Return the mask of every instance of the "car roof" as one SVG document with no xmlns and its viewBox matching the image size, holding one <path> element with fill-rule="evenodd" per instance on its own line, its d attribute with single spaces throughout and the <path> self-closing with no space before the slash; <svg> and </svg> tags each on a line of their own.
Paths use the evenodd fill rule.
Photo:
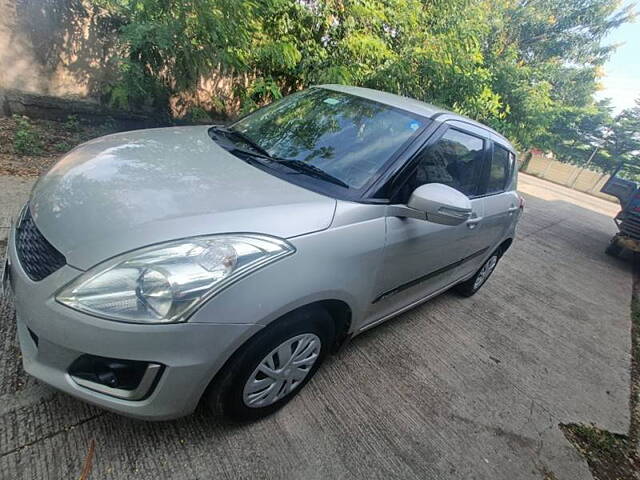
<svg viewBox="0 0 640 480">
<path fill-rule="evenodd" d="M 472 119 L 425 102 L 410 98 L 382 91 L 367 88 L 334 84 L 323 84 L 315 87 L 349 94 L 367 99 L 432 119 L 437 119 L 438 121 L 455 120 L 473 125 L 489 132 L 495 135 L 507 146 L 515 151 L 514 147 L 510 143 L 504 136 L 487 126 Z"/>
</svg>

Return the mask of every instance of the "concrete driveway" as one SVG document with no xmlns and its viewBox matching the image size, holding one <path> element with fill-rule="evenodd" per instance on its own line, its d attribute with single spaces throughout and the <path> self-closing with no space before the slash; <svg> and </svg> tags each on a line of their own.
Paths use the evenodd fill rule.
<svg viewBox="0 0 640 480">
<path fill-rule="evenodd" d="M 551 470 L 558 480 L 591 478 L 588 467 L 558 428 L 558 423 L 585 422 L 622 434 L 628 429 L 631 270 L 627 263 L 604 256 L 604 249 L 615 229 L 612 218 L 617 209 L 613 204 L 521 174 L 520 183 L 528 208 L 519 228 L 518 239 L 481 293 L 467 300 L 448 293 L 361 336 L 328 361 L 308 387 L 281 412 L 256 424 L 239 426 L 226 424 L 201 409 L 189 418 L 163 423 L 143 423 L 108 413 L 51 390 L 26 377 L 21 370 L 10 306 L 0 306 L 0 478 L 78 478 L 91 441 L 95 439 L 95 456 L 91 478 L 277 479 L 396 478 L 541 479 Z"/>
</svg>

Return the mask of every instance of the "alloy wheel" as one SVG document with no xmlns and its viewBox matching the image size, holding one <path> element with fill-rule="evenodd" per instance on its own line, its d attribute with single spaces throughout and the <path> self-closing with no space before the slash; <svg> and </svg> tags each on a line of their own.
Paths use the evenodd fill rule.
<svg viewBox="0 0 640 480">
<path fill-rule="evenodd" d="M 494 255 L 488 259 L 478 273 L 473 286 L 474 290 L 478 289 L 483 285 L 497 265 L 498 258 L 497 255 Z"/>
</svg>

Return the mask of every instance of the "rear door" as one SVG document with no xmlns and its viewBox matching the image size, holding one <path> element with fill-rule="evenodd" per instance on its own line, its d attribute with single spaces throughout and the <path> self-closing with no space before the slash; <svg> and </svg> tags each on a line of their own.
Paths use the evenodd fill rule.
<svg viewBox="0 0 640 480">
<path fill-rule="evenodd" d="M 483 237 L 482 242 L 492 250 L 502 241 L 518 217 L 519 203 L 519 198 L 514 186 L 515 158 L 515 154 L 503 144 L 493 141 L 491 147 L 491 153 L 488 160 L 485 173 L 484 202 Z"/>
</svg>

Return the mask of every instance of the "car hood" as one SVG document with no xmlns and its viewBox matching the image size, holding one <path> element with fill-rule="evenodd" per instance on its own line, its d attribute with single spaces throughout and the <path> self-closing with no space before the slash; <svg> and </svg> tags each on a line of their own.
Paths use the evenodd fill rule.
<svg viewBox="0 0 640 480">
<path fill-rule="evenodd" d="M 103 137 L 88 142 L 71 151 L 37 182 L 31 196 L 30 207 L 35 223 L 47 240 L 66 256 L 68 264 L 81 269 L 87 269 L 112 256 L 151 244 L 191 236 L 230 232 L 253 232 L 287 238 L 325 229 L 330 225 L 335 209 L 335 200 L 297 186 L 250 165 L 234 156 L 210 139 L 206 127 L 178 127 L 127 132 Z"/>
</svg>

